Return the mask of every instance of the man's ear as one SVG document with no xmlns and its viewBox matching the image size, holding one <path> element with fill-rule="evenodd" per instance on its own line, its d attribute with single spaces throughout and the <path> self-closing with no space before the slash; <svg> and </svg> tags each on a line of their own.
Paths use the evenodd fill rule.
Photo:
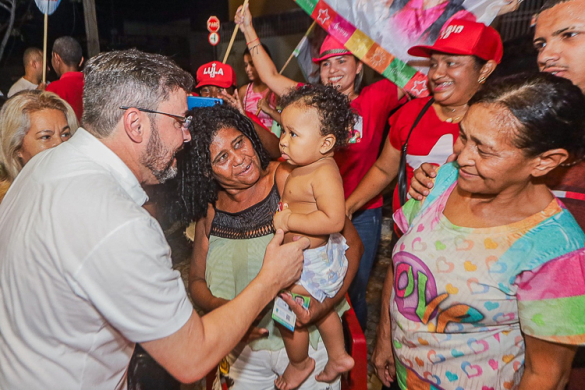
<svg viewBox="0 0 585 390">
<path fill-rule="evenodd" d="M 533 177 L 540 177 L 545 175 L 560 165 L 569 158 L 569 153 L 564 149 L 559 148 L 550 150 L 543 153 L 537 158 L 537 162 L 534 168 L 531 173 Z"/>
<path fill-rule="evenodd" d="M 86 59 L 82 56 L 80 61 L 78 65 L 79 68 L 81 68 L 85 60 Z"/>
<path fill-rule="evenodd" d="M 330 152 L 333 148 L 336 142 L 336 138 L 333 134 L 329 134 L 325 136 L 324 135 L 322 142 L 320 149 L 319 148 L 320 153 L 324 155 Z"/>
<path fill-rule="evenodd" d="M 145 138 L 144 131 L 146 124 L 145 115 L 141 115 L 141 112 L 135 108 L 129 108 L 124 112 L 122 119 L 124 125 L 124 129 L 126 133 L 131 140 L 136 143 L 142 143 Z"/>
</svg>

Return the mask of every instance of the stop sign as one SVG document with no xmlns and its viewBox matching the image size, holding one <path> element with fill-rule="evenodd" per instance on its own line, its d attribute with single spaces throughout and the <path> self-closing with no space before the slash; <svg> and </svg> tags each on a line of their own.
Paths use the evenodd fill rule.
<svg viewBox="0 0 585 390">
<path fill-rule="evenodd" d="M 207 28 L 209 32 L 213 33 L 217 32 L 220 28 L 220 22 L 217 16 L 210 16 L 208 20 L 207 21 Z"/>
</svg>

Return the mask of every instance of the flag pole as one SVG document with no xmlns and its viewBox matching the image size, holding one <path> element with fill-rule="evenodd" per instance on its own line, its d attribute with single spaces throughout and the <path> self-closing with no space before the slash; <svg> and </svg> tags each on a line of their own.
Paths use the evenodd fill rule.
<svg viewBox="0 0 585 390">
<path fill-rule="evenodd" d="M 44 29 L 43 50 L 43 66 L 42 83 L 45 84 L 46 82 L 47 56 L 47 46 L 48 24 L 48 16 L 49 0 L 47 0 L 47 6 L 44 13 Z"/>
<path fill-rule="evenodd" d="M 225 64 L 228 58 L 236 36 L 239 28 L 239 25 L 236 24 L 230 41 L 226 52 L 223 60 L 223 64 Z M 242 8 L 245 8 L 249 1 L 250 0 L 245 0 L 243 4 Z"/>
<path fill-rule="evenodd" d="M 279 73 L 281 75 L 295 55 L 296 50 L 298 47 L 298 45 L 297 45 L 281 69 Z M 315 19 L 313 22 L 306 32 L 301 40 L 308 36 L 316 24 L 317 21 Z"/>
</svg>

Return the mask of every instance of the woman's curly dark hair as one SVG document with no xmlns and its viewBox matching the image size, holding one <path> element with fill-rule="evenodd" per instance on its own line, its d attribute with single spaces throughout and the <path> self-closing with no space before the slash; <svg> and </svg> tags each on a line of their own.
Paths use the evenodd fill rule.
<svg viewBox="0 0 585 390">
<path fill-rule="evenodd" d="M 351 137 L 351 132 L 357 120 L 357 115 L 350 106 L 350 101 L 348 97 L 337 90 L 335 87 L 318 84 L 313 85 L 307 84 L 293 90 L 281 98 L 280 104 L 283 110 L 288 106 L 295 104 L 300 104 L 316 108 L 319 114 L 321 135 L 333 134 L 336 138 L 336 142 L 334 146 L 334 150 L 345 147 Z"/>
<path fill-rule="evenodd" d="M 180 199 L 176 201 L 169 211 L 174 219 L 187 223 L 197 220 L 207 215 L 208 204 L 216 202 L 219 185 L 214 178 L 211 163 L 210 147 L 213 139 L 219 130 L 226 128 L 234 128 L 246 136 L 250 141 L 258 157 L 262 169 L 267 169 L 270 159 L 259 138 L 251 121 L 232 107 L 225 105 L 217 105 L 212 107 L 196 108 L 185 114 L 194 117 L 189 129 L 192 139 L 177 155 L 178 174 L 175 181 L 176 192 Z"/>
</svg>

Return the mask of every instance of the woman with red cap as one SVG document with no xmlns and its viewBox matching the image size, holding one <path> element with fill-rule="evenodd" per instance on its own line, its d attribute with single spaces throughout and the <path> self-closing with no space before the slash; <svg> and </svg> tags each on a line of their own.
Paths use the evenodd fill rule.
<svg viewBox="0 0 585 390">
<path fill-rule="evenodd" d="M 351 105 L 359 115 L 358 121 L 353 129 L 348 147 L 334 154 L 342 176 L 346 199 L 352 193 L 360 181 L 375 162 L 382 139 L 386 122 L 391 112 L 398 106 L 405 93 L 387 79 L 379 81 L 358 91 L 359 83 L 363 70 L 363 65 L 349 50 L 329 35 L 321 46 L 319 58 L 312 60 L 320 65 L 320 76 L 322 84 L 333 85 L 350 98 Z M 355 211 L 352 220 L 364 245 L 365 252 L 361 259 L 359 270 L 349 290 L 349 295 L 362 329 L 366 330 L 367 310 L 365 297 L 367 282 L 372 268 L 380 238 L 382 214 L 382 197 L 379 191 Z M 299 83 L 279 74 L 274 64 L 262 47 L 252 24 L 251 15 L 247 6 L 238 8 L 235 20 L 244 34 L 258 74 L 270 89 L 278 95 L 283 95 L 291 89 L 297 87 Z"/>
<path fill-rule="evenodd" d="M 432 97 L 412 100 L 395 113 L 390 119 L 390 132 L 381 155 L 347 200 L 346 205 L 349 215 L 358 210 L 398 176 L 397 190 L 394 191 L 393 207 L 395 211 L 405 202 L 407 189 L 414 170 L 424 162 L 442 165 L 453 152 L 453 146 L 459 135 L 459 123 L 468 109 L 467 103 L 494 70 L 502 58 L 503 46 L 499 34 L 492 28 L 481 23 L 464 20 L 453 20 L 444 28 L 436 42 L 431 46 L 415 46 L 409 49 L 409 54 L 430 59 L 430 66 L 428 77 Z"/>
</svg>

